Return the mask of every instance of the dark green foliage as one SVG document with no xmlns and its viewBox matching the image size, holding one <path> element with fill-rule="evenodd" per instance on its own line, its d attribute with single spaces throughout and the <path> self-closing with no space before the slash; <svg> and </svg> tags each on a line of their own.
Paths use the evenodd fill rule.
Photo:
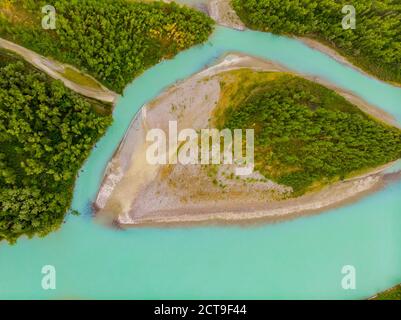
<svg viewBox="0 0 401 320">
<path fill-rule="evenodd" d="M 397 0 L 359 0 L 355 1 L 341 0 L 337 1 L 331 0 L 233 0 L 234 7 L 240 16 L 247 25 L 260 30 L 316 38 L 337 49 L 354 63 L 381 79 L 401 83 L 401 2 Z M 356 10 L 356 29 L 343 30 L 341 22 L 345 15 L 340 11 L 344 5 L 353 5 Z"/>
<path fill-rule="evenodd" d="M 111 121 L 111 117 L 95 113 L 90 103 L 83 98 L 65 88 L 61 82 L 55 81 L 8 54 L 0 50 L 0 241 L 4 239 L 13 242 L 23 234 L 30 236 L 37 235 L 43 236 L 59 227 L 70 204 L 75 177 L 94 144 L 105 131 Z"/>
<path fill-rule="evenodd" d="M 398 285 L 390 289 L 380 293 L 373 299 L 376 300 L 401 300 L 401 285 Z"/>
<path fill-rule="evenodd" d="M 0 35 L 40 53 L 77 66 L 80 70 L 88 72 L 107 86 L 121 93 L 125 86 L 136 76 L 162 59 L 171 57 L 180 51 L 207 40 L 212 30 L 212 20 L 202 13 L 186 7 L 180 7 L 174 3 L 168 4 L 161 2 L 144 3 L 122 0 L 59 0 L 52 2 L 57 14 L 56 30 L 45 30 L 41 29 L 42 6 L 49 3 L 44 1 L 14 0 L 14 8 L 29 17 L 28 21 L 19 24 L 6 16 L 0 19 Z"/>
<path fill-rule="evenodd" d="M 383 165 L 401 157 L 401 131 L 377 121 L 365 114 L 333 91 L 313 82 L 290 75 L 283 75 L 257 91 L 238 106 L 232 106 L 226 109 L 223 115 L 224 122 L 223 126 L 231 129 L 240 128 L 255 128 L 255 168 L 267 177 L 293 188 L 295 196 L 314 188 L 344 178 L 353 173 Z"/>
<path fill-rule="evenodd" d="M 7 54 L 1 52 L 0 61 L 0 240 L 6 239 L 12 242 L 22 235 L 44 235 L 58 228 L 71 202 L 73 186 L 76 175 L 95 142 L 104 133 L 112 118 L 95 112 L 107 113 L 107 106 L 83 98 L 67 90 L 60 82 L 52 81 L 29 66 Z M 73 65 L 91 74 L 103 83 L 121 93 L 126 84 L 146 69 L 163 59 L 171 57 L 180 51 L 207 39 L 212 30 L 212 20 L 201 13 L 185 7 L 160 2 L 144 3 L 121 0 L 57 0 L 51 3 L 57 10 L 56 30 L 44 30 L 41 26 L 42 13 L 41 8 L 49 2 L 40 0 L 8 0 L 0 5 L 0 36 L 20 44 L 42 54 Z"/>
</svg>

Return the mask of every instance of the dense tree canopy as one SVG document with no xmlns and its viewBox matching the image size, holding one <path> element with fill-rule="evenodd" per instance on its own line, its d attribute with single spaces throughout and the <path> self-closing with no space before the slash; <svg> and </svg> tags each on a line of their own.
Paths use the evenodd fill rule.
<svg viewBox="0 0 401 320">
<path fill-rule="evenodd" d="M 54 81 L 8 53 L 0 51 L 0 240 L 6 239 L 12 242 L 22 235 L 44 235 L 59 227 L 70 204 L 75 178 L 79 169 L 96 141 L 105 131 L 111 120 L 110 116 L 99 114 L 94 110 L 108 110 L 104 106 L 79 96 L 66 89 L 61 82 Z M 0 2 L 0 36 L 20 44 L 46 56 L 50 56 L 62 62 L 70 63 L 87 72 L 111 88 L 119 92 L 136 76 L 162 59 L 171 57 L 180 51 L 207 39 L 212 30 L 212 20 L 202 13 L 188 8 L 162 2 L 146 3 L 122 0 L 56 0 L 51 3 L 56 9 L 56 30 L 46 30 L 42 28 L 42 7 L 50 3 L 43 0 L 5 0 Z"/>
<path fill-rule="evenodd" d="M 293 188 L 295 196 L 331 182 L 343 179 L 352 174 L 385 164 L 401 157 L 401 130 L 376 121 L 333 91 L 313 82 L 294 76 L 285 74 L 253 90 L 251 95 L 236 105 L 230 105 L 220 117 L 225 121 L 219 121 L 221 127 L 246 129 L 255 128 L 255 168 L 267 177 Z"/>
<path fill-rule="evenodd" d="M 0 50 L 0 241 L 4 239 L 14 241 L 21 235 L 44 235 L 58 228 L 70 205 L 75 177 L 94 144 L 103 133 L 111 122 L 111 116 L 97 114 L 89 102 L 63 86 L 61 82 L 51 80 L 44 74 L 33 69 L 28 65 Z"/>
<path fill-rule="evenodd" d="M 107 86 L 121 93 L 126 84 L 139 74 L 162 59 L 170 57 L 182 50 L 206 40 L 212 30 L 212 20 L 202 13 L 173 3 L 169 4 L 159 1 L 146 3 L 122 0 L 57 0 L 50 2 L 56 8 L 56 30 L 43 30 L 41 26 L 41 20 L 43 16 L 41 9 L 49 1 L 37 0 L 7 0 L 10 6 L 0 11 L 0 35 L 40 53 L 74 65 L 80 69 L 88 72 Z"/>
<path fill-rule="evenodd" d="M 309 36 L 318 39 L 335 48 L 348 57 L 352 62 L 380 78 L 386 80 L 401 83 L 401 2 L 397 0 L 359 0 L 355 1 L 343 0 L 251 0 L 233 0 L 234 7 L 242 19 L 248 26 L 264 31 L 302 36 Z M 344 16 L 342 9 L 344 5 L 353 5 L 356 10 L 356 29 L 343 30 L 341 22 Z"/>
</svg>

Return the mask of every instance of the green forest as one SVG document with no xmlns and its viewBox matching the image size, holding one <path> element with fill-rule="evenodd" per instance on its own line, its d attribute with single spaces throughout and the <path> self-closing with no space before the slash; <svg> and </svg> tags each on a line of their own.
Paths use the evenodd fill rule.
<svg viewBox="0 0 401 320">
<path fill-rule="evenodd" d="M 112 120 L 110 115 L 100 114 L 95 111 L 99 103 L 95 104 L 69 90 L 59 81 L 54 81 L 10 53 L 0 50 L 0 241 L 4 239 L 14 243 L 20 235 L 32 236 L 36 235 L 43 236 L 59 228 L 71 203 L 74 182 L 79 170 L 94 144 L 104 133 Z"/>
<path fill-rule="evenodd" d="M 318 40 L 332 47 L 348 58 L 351 62 L 381 79 L 392 82 L 401 83 L 401 2 L 397 0 L 337 0 L 232 0 L 235 9 L 243 21 L 251 28 L 275 33 L 310 37 Z M 356 10 L 356 28 L 344 30 L 341 23 L 344 16 L 342 9 L 344 5 L 353 5 Z"/>
<path fill-rule="evenodd" d="M 145 70 L 165 58 L 170 58 L 180 51 L 207 40 L 213 28 L 212 20 L 202 13 L 184 6 L 180 6 L 174 3 L 169 4 L 159 1 L 146 3 L 122 0 L 57 0 L 50 2 L 56 8 L 56 30 L 43 30 L 41 23 L 43 15 L 41 8 L 49 3 L 43 0 L 4 0 L 0 6 L 0 36 L 37 52 L 45 56 L 50 56 L 61 62 L 69 63 L 90 74 L 109 88 L 121 93 L 126 85 Z"/>
<path fill-rule="evenodd" d="M 242 95 L 241 89 L 232 97 L 229 104 L 219 115 L 217 121 L 220 128 L 241 129 L 253 128 L 255 132 L 255 168 L 266 177 L 293 188 L 293 196 L 297 196 L 309 191 L 316 190 L 329 183 L 345 179 L 350 176 L 401 158 L 401 130 L 378 121 L 363 112 L 335 92 L 314 82 L 288 74 L 282 74 L 265 83 L 258 78 L 259 86 L 254 86 L 247 97 L 237 98 Z M 250 78 L 249 74 L 245 77 Z"/>
</svg>

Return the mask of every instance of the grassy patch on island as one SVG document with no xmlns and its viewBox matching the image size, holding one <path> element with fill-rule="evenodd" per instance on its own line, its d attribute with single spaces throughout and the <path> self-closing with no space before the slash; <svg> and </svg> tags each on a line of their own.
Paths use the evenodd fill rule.
<svg viewBox="0 0 401 320">
<path fill-rule="evenodd" d="M 98 90 L 98 89 L 102 89 L 98 82 L 84 74 L 74 69 L 69 67 L 65 67 L 64 72 L 61 72 L 61 76 L 62 75 L 67 79 L 75 83 L 85 87 Z"/>
</svg>

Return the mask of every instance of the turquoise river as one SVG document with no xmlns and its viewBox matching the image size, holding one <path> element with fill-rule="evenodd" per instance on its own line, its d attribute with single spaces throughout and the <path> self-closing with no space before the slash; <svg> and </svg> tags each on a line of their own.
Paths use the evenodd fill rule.
<svg viewBox="0 0 401 320">
<path fill-rule="evenodd" d="M 78 217 L 69 215 L 60 230 L 44 238 L 20 239 L 16 245 L 0 244 L 0 298 L 8 299 L 27 298 L 63 299 L 67 298 L 86 299 L 185 298 L 249 298 L 262 299 L 273 298 L 304 299 L 310 298 L 347 299 L 362 299 L 401 282 L 401 200 L 401 181 L 394 182 L 382 190 L 355 203 L 317 215 L 277 224 L 242 227 L 149 228 L 114 230 L 95 224 L 91 215 L 91 203 L 95 196 L 105 167 L 133 118 L 142 105 L 158 95 L 163 89 L 211 64 L 225 52 L 238 51 L 274 60 L 294 70 L 324 78 L 359 95 L 369 102 L 392 114 L 401 123 L 401 89 L 370 78 L 293 39 L 252 31 L 240 32 L 218 26 L 208 43 L 181 53 L 172 60 L 164 61 L 148 70 L 127 87 L 114 112 L 114 123 L 93 150 L 77 180 L 72 207 L 83 213 Z M 58 285 L 55 290 L 43 290 L 41 286 L 42 275 L 41 270 L 44 265 L 55 265 Z M 344 290 L 341 285 L 343 265 L 353 265 L 356 269 L 356 290 Z"/>
</svg>

